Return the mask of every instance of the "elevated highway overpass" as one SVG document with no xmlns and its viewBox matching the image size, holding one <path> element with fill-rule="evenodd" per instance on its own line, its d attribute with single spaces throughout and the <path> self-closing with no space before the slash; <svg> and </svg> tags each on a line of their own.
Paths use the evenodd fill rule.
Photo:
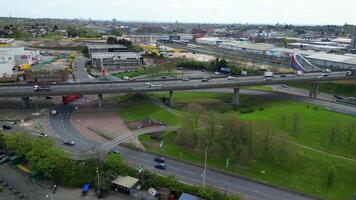
<svg viewBox="0 0 356 200">
<path fill-rule="evenodd" d="M 138 81 L 97 82 L 83 83 L 72 83 L 56 85 L 51 85 L 49 91 L 33 91 L 33 85 L 18 85 L 0 86 L 0 97 L 21 97 L 26 100 L 27 97 L 40 96 L 58 96 L 75 94 L 88 95 L 96 94 L 99 97 L 98 104 L 101 108 L 103 94 L 128 93 L 136 93 L 157 92 L 170 91 L 170 97 L 172 97 L 173 91 L 182 90 L 194 90 L 220 88 L 234 88 L 234 103 L 238 103 L 238 88 L 243 86 L 266 85 L 288 84 L 297 83 L 316 83 L 356 79 L 356 74 L 354 73 L 350 74 L 350 71 L 339 71 L 326 74 L 319 73 L 307 73 L 302 76 L 290 75 L 283 76 L 277 75 L 272 78 L 266 78 L 262 76 L 236 77 L 233 81 L 226 78 L 217 78 L 204 82 L 200 79 L 197 79 L 186 81 L 176 79 L 172 80 Z M 148 81 L 150 83 L 151 87 L 146 86 Z M 316 94 L 316 91 L 312 91 L 311 94 Z M 317 90 L 317 87 L 313 87 L 313 90 Z"/>
</svg>

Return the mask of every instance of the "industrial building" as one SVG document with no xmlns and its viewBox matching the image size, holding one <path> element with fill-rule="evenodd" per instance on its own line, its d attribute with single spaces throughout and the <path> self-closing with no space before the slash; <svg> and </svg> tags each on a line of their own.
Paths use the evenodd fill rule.
<svg viewBox="0 0 356 200">
<path fill-rule="evenodd" d="M 296 42 L 298 43 L 289 43 L 288 46 L 292 48 L 298 48 L 306 50 L 324 51 L 327 52 L 340 52 L 348 50 L 346 46 L 336 46 L 332 45 L 329 43 L 321 42 L 313 44 L 309 43 L 302 43 Z"/>
<path fill-rule="evenodd" d="M 170 34 L 172 35 L 164 34 L 149 34 L 145 35 L 126 35 L 125 34 L 124 39 L 131 41 L 134 44 L 141 44 L 150 45 L 154 44 L 158 41 L 163 40 L 167 41 L 168 40 L 173 40 L 192 41 L 193 39 L 193 34 Z"/>
<path fill-rule="evenodd" d="M 201 37 L 203 38 L 198 38 L 197 37 L 196 42 L 200 44 L 211 45 L 218 45 L 223 43 L 224 41 L 218 38 L 214 37 Z"/>
<path fill-rule="evenodd" d="M 122 45 L 116 44 L 87 44 L 88 53 L 90 56 L 94 53 L 98 53 L 98 52 L 102 53 L 111 52 L 127 52 L 128 50 L 128 48 Z"/>
<path fill-rule="evenodd" d="M 7 47 L 3 48 L 0 48 L 0 77 L 7 77 L 12 76 L 14 67 L 17 66 L 24 64 L 32 65 L 36 60 L 36 59 L 39 55 L 39 51 L 28 51 L 23 48 L 25 47 Z"/>
<path fill-rule="evenodd" d="M 356 57 L 354 56 L 350 56 L 333 54 L 319 53 L 315 53 L 317 54 L 313 54 L 306 57 L 312 64 L 325 68 L 329 68 L 348 69 L 356 69 Z"/>
<path fill-rule="evenodd" d="M 351 49 L 356 49 L 356 36 L 352 38 L 351 45 Z"/>
<path fill-rule="evenodd" d="M 133 70 L 143 65 L 143 58 L 141 54 L 139 54 L 131 52 L 107 52 L 101 53 L 97 52 L 99 53 L 92 53 L 91 57 L 92 59 L 92 66 L 95 68 L 102 69 L 106 69 L 109 71 Z"/>
<path fill-rule="evenodd" d="M 322 68 L 354 69 L 356 69 L 356 57 L 351 55 L 342 55 L 327 53 L 333 51 L 342 51 L 347 49 L 346 45 L 348 41 L 352 41 L 346 39 L 329 42 L 324 42 L 323 45 L 319 44 L 304 44 L 313 48 L 299 48 L 302 43 L 294 43 L 296 48 L 284 48 L 278 47 L 272 44 L 264 43 L 255 43 L 244 41 L 222 40 L 218 38 L 198 38 L 196 43 L 215 46 L 219 48 L 227 49 L 233 51 L 241 53 L 250 54 L 260 55 L 279 58 L 291 58 L 294 54 L 298 54 L 304 56 L 307 60 L 313 64 Z M 354 39 L 351 45 L 355 45 L 356 41 Z M 340 44 L 333 44 L 338 43 Z"/>
</svg>

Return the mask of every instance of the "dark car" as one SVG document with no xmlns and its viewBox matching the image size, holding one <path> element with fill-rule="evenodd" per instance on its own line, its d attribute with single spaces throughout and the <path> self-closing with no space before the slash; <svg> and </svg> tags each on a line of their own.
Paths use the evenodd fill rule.
<svg viewBox="0 0 356 200">
<path fill-rule="evenodd" d="M 203 82 L 208 82 L 210 79 L 206 77 L 201 80 Z"/>
<path fill-rule="evenodd" d="M 54 98 L 50 96 L 46 96 L 45 99 L 48 100 L 52 99 Z"/>
<path fill-rule="evenodd" d="M 71 146 L 74 146 L 75 144 L 75 142 L 71 140 L 65 140 L 63 143 L 63 144 Z"/>
<path fill-rule="evenodd" d="M 338 95 L 334 95 L 335 98 L 341 100 L 345 99 L 343 97 Z"/>
<path fill-rule="evenodd" d="M 165 170 L 166 168 L 166 164 L 162 163 L 157 163 L 159 164 L 155 165 L 155 168 L 162 170 Z"/>
<path fill-rule="evenodd" d="M 161 163 L 165 163 L 165 159 L 166 158 L 162 157 L 156 156 L 158 157 L 155 157 L 154 161 Z"/>
<path fill-rule="evenodd" d="M 1 157 L 0 162 L 1 165 L 6 163 L 7 162 L 11 161 L 10 160 L 9 156 L 5 155 L 3 155 L 0 157 L 0 159 Z"/>
<path fill-rule="evenodd" d="M 3 125 L 2 128 L 4 130 L 11 130 L 13 128 L 11 126 L 7 125 Z"/>
</svg>

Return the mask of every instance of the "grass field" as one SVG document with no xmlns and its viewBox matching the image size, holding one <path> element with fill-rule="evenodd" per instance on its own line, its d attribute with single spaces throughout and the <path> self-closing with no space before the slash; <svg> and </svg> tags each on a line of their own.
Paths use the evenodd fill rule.
<svg viewBox="0 0 356 200">
<path fill-rule="evenodd" d="M 287 134 L 292 138 L 294 142 L 293 146 L 297 149 L 299 159 L 296 166 L 286 169 L 277 167 L 271 162 L 269 158 L 249 165 L 241 165 L 233 160 L 229 171 L 235 173 L 289 188 L 328 199 L 350 199 L 352 194 L 356 193 L 356 161 L 350 161 L 327 154 L 330 153 L 356 159 L 356 135 L 353 136 L 351 145 L 347 145 L 346 138 L 348 127 L 356 118 L 351 116 L 339 114 L 327 111 L 322 108 L 299 102 L 284 100 L 269 100 L 257 99 L 250 97 L 242 96 L 243 105 L 250 107 L 254 110 L 245 114 L 238 112 L 239 108 L 235 109 L 223 109 L 227 113 L 232 112 L 239 116 L 242 121 L 252 121 L 256 124 L 255 131 L 262 131 L 264 126 L 268 125 L 271 129 L 271 133 L 275 138 L 283 134 Z M 174 102 L 179 105 L 175 108 L 182 109 L 186 103 L 197 103 L 202 104 L 208 109 L 212 111 L 217 111 L 219 106 L 226 106 L 225 102 L 231 100 L 231 94 L 200 92 L 196 93 L 190 92 L 178 92 L 174 94 Z M 193 149 L 187 149 L 175 145 L 174 141 L 175 133 L 166 133 L 163 135 L 165 142 L 165 147 L 164 154 L 178 159 L 182 159 L 202 165 L 204 157 L 202 153 Z M 147 136 L 140 136 L 140 140 L 149 151 L 160 153 L 158 142 Z M 335 184 L 331 187 L 327 186 L 326 181 L 327 170 L 330 163 L 334 163 L 337 170 L 337 176 Z M 172 114 L 166 115 L 167 113 L 159 112 L 160 108 L 158 107 L 148 109 L 143 107 L 132 109 L 141 111 L 147 109 L 149 114 L 160 113 L 155 118 L 165 120 L 173 118 Z M 225 158 L 219 157 L 215 157 L 212 154 L 208 162 L 209 166 L 224 170 L 225 165 Z M 298 116 L 298 121 L 297 130 L 294 135 L 292 131 L 292 121 L 295 116 Z M 331 134 L 331 128 L 336 127 L 336 133 L 334 142 L 330 142 Z M 168 96 L 164 92 L 153 95 L 157 97 Z M 179 125 L 180 117 L 174 117 L 175 124 Z M 323 153 L 316 151 L 321 150 Z M 260 173 L 264 171 L 267 173 Z"/>
<path fill-rule="evenodd" d="M 121 107 L 118 112 L 119 116 L 126 122 L 130 121 L 134 121 L 141 120 L 147 118 L 151 118 L 158 121 L 170 126 L 179 127 L 181 123 L 180 117 L 162 109 L 159 107 L 149 102 L 145 101 L 142 99 L 137 101 L 134 106 L 125 107 Z M 130 97 L 128 100 L 131 101 Z"/>
</svg>

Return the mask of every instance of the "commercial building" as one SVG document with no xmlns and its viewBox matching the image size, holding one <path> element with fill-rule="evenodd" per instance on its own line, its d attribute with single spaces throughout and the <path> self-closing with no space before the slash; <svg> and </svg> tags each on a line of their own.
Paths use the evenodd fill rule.
<svg viewBox="0 0 356 200">
<path fill-rule="evenodd" d="M 88 52 L 90 56 L 94 53 L 98 53 L 98 52 L 102 53 L 111 52 L 127 52 L 128 50 L 128 48 L 122 45 L 116 44 L 87 44 L 87 46 Z"/>
<path fill-rule="evenodd" d="M 143 56 L 140 54 L 135 53 L 131 52 L 107 52 L 105 53 L 92 53 L 91 57 L 92 59 L 92 66 L 95 68 L 102 69 L 106 69 L 110 71 L 132 70 L 136 69 L 141 66 L 143 65 Z"/>
<path fill-rule="evenodd" d="M 330 45 L 330 43 L 323 43 L 321 42 L 313 44 L 307 43 L 302 43 L 296 42 L 298 43 L 289 43 L 288 46 L 294 48 L 298 48 L 308 50 L 322 51 L 329 52 L 340 52 L 348 50 L 346 46 L 338 46 Z"/>
</svg>

